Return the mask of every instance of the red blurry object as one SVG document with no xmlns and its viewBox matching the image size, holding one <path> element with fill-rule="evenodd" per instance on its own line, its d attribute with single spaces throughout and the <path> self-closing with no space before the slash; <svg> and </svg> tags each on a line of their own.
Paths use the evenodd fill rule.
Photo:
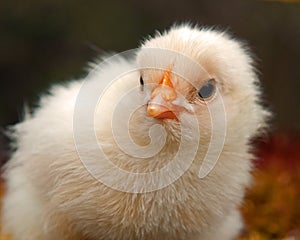
<svg viewBox="0 0 300 240">
<path fill-rule="evenodd" d="M 271 165 L 277 164 L 282 165 L 283 168 L 291 171 L 294 173 L 300 174 L 299 169 L 300 171 L 300 132 L 291 134 L 282 133 L 278 133 L 274 135 L 270 138 L 268 142 L 260 143 L 258 146 L 258 167 L 260 168 L 269 167 L 271 163 Z"/>
<path fill-rule="evenodd" d="M 300 239 L 299 233 L 300 229 L 300 133 L 296 134 L 276 133 L 266 141 L 257 143 L 258 148 L 257 152 L 256 167 L 253 173 L 254 179 L 253 187 L 248 191 L 244 205 L 242 209 L 246 221 L 247 229 L 247 237 L 241 239 Z"/>
</svg>

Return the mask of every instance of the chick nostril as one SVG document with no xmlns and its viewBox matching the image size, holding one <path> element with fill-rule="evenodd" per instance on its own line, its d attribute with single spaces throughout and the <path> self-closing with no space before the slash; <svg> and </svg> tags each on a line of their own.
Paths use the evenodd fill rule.
<svg viewBox="0 0 300 240">
<path fill-rule="evenodd" d="M 175 91 L 174 90 L 174 89 L 167 87 L 163 87 L 165 88 L 162 94 L 163 99 L 166 101 L 172 101 L 176 99 L 177 95 Z"/>
<path fill-rule="evenodd" d="M 151 94 L 151 100 L 159 95 L 166 101 L 172 101 L 176 99 L 177 95 L 174 89 L 167 86 L 158 86 Z"/>
</svg>

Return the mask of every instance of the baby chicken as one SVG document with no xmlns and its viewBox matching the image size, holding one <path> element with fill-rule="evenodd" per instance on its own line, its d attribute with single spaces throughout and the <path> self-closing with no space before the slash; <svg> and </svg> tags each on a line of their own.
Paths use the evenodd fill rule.
<svg viewBox="0 0 300 240">
<path fill-rule="evenodd" d="M 4 174 L 7 190 L 3 200 L 2 223 L 6 232 L 10 234 L 13 240 L 101 240 L 132 240 L 137 239 L 150 240 L 194 239 L 200 240 L 235 239 L 243 225 L 238 209 L 242 201 L 245 189 L 251 182 L 251 151 L 250 140 L 264 130 L 268 112 L 261 107 L 258 82 L 249 53 L 241 43 L 222 32 L 208 29 L 181 25 L 147 40 L 132 54 L 116 55 L 94 65 L 90 73 L 85 79 L 54 87 L 41 100 L 35 112 L 13 128 L 12 136 L 14 140 L 15 152 L 5 168 Z"/>
</svg>

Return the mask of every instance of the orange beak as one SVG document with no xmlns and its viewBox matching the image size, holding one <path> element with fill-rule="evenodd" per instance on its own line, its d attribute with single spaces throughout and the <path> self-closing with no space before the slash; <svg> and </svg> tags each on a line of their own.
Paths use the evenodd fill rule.
<svg viewBox="0 0 300 240">
<path fill-rule="evenodd" d="M 174 112 L 175 108 L 175 107 L 171 102 L 176 99 L 177 95 L 174 89 L 174 87 L 170 79 L 171 69 L 169 68 L 165 73 L 163 78 L 160 83 L 159 86 L 154 89 L 151 95 L 151 99 L 148 104 L 147 110 L 147 114 L 151 117 L 161 119 L 176 119 L 178 120 Z"/>
</svg>

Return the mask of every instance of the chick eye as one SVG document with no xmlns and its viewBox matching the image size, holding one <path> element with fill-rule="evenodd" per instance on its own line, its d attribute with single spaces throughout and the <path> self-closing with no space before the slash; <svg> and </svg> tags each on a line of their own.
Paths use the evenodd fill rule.
<svg viewBox="0 0 300 240">
<path fill-rule="evenodd" d="M 141 75 L 140 78 L 140 85 L 143 86 L 144 86 L 144 81 Z"/>
<path fill-rule="evenodd" d="M 210 80 L 199 89 L 198 93 L 199 97 L 203 100 L 206 100 L 213 96 L 213 95 L 215 92 L 215 88 L 216 88 L 215 84 L 215 80 L 213 79 Z"/>
</svg>

